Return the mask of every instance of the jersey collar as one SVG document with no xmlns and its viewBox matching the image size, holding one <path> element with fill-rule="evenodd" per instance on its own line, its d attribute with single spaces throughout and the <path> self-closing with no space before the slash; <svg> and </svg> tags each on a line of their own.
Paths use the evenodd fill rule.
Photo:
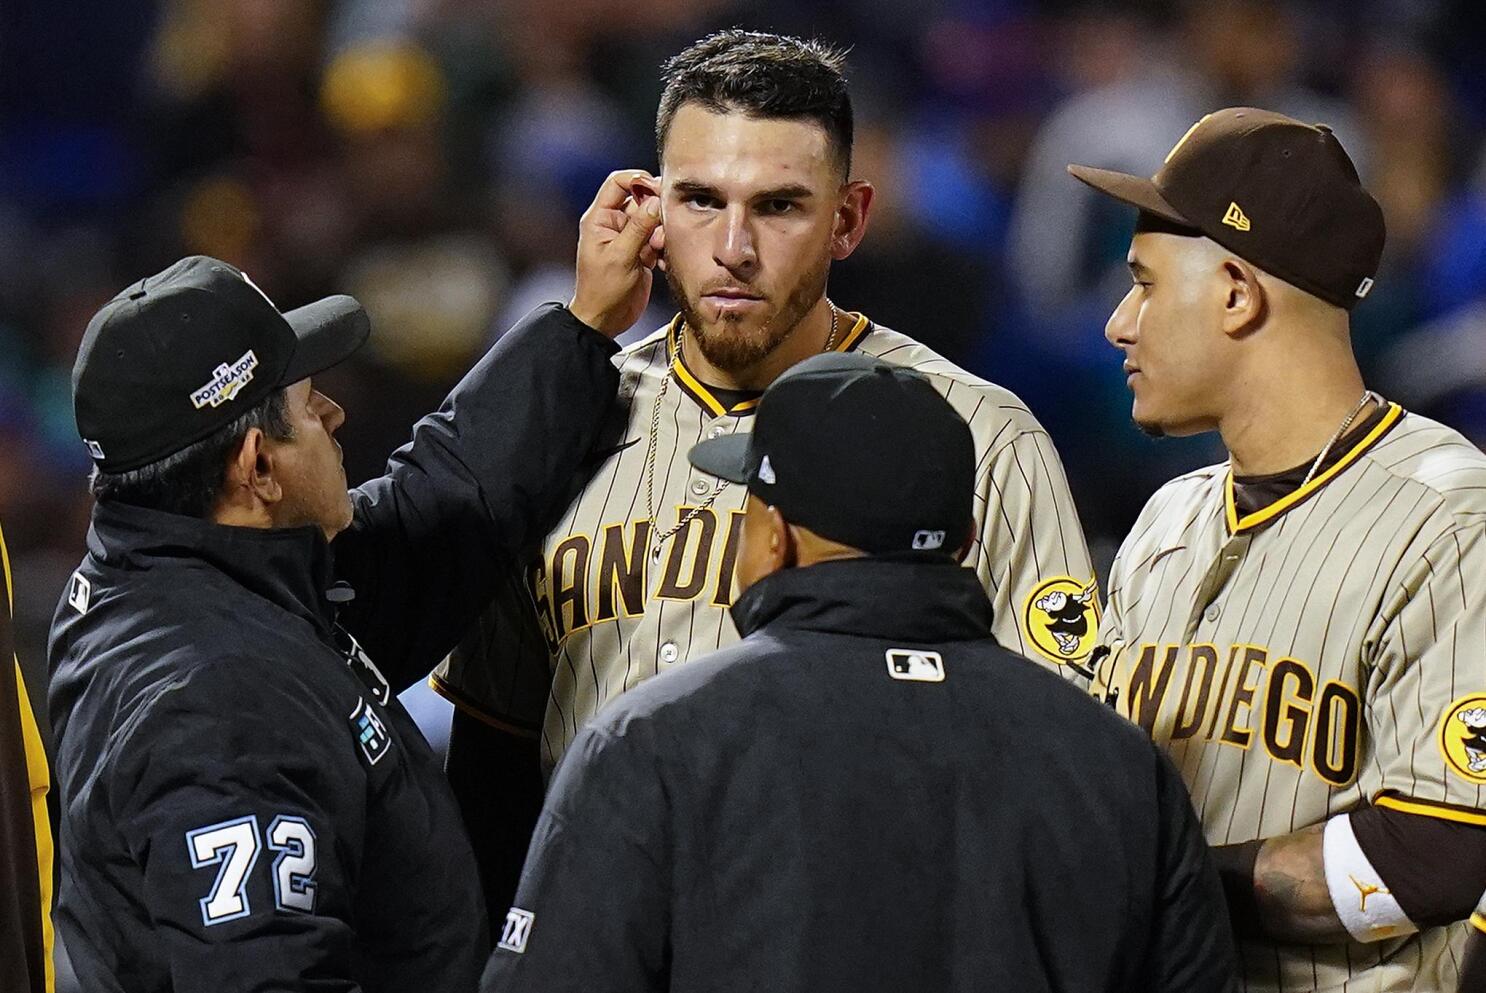
<svg viewBox="0 0 1486 993">
<path fill-rule="evenodd" d="M 740 416 L 752 414 L 760 401 L 758 396 L 727 406 L 686 367 L 680 346 L 682 316 L 678 313 L 666 328 L 666 351 L 670 361 L 671 374 L 683 391 L 707 411 L 715 416 L 729 415 Z M 843 353 L 853 351 L 871 329 L 871 323 L 862 313 L 841 312 L 852 321 L 851 327 L 832 350 Z"/>
<path fill-rule="evenodd" d="M 1404 410 L 1396 403 L 1389 403 L 1385 414 L 1373 428 L 1339 459 L 1309 482 L 1267 506 L 1245 516 L 1239 516 L 1235 500 L 1233 472 L 1230 464 L 1224 483 L 1225 516 L 1229 533 L 1235 535 L 1257 528 L 1309 499 L 1332 479 L 1357 460 L 1383 437 L 1401 418 Z"/>
</svg>

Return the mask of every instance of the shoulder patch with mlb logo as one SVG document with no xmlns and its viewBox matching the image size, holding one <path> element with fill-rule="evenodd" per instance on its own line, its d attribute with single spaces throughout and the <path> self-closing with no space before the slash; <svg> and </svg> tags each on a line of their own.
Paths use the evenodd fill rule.
<svg viewBox="0 0 1486 993">
<path fill-rule="evenodd" d="M 376 765 L 390 748 L 391 739 L 385 723 L 366 700 L 359 698 L 356 707 L 349 717 L 353 734 L 362 752 L 370 764 Z"/>
<path fill-rule="evenodd" d="M 891 678 L 904 681 L 933 682 L 943 682 L 945 678 L 944 661 L 938 652 L 904 649 L 890 649 L 886 651 L 887 670 Z"/>
</svg>

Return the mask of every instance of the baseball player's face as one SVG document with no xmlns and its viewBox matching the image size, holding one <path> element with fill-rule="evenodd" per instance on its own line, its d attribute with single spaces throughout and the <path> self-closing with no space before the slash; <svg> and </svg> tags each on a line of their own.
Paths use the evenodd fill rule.
<svg viewBox="0 0 1486 993">
<path fill-rule="evenodd" d="M 282 498 L 272 511 L 275 527 L 319 525 L 329 539 L 350 525 L 352 512 L 340 446 L 333 436 L 345 419 L 343 408 L 313 388 L 308 378 L 287 387 L 288 412 L 294 435 L 289 441 L 267 441 L 266 448 L 272 455 L 274 476 L 281 488 Z"/>
<path fill-rule="evenodd" d="M 1214 244 L 1205 239 L 1157 232 L 1142 232 L 1135 235 L 1127 258 L 1134 284 L 1108 320 L 1104 336 L 1124 353 L 1124 370 L 1134 398 L 1131 416 L 1141 429 L 1152 435 L 1188 435 L 1216 428 L 1231 343 L 1221 330 L 1226 283 L 1218 278 L 1221 271 Z"/>
<path fill-rule="evenodd" d="M 824 128 L 806 121 L 754 119 L 742 113 L 714 113 L 696 104 L 685 104 L 675 113 L 663 152 L 661 193 L 667 279 L 674 297 L 708 361 L 724 370 L 741 371 L 754 367 L 784 340 L 824 293 L 830 261 L 848 256 L 863 235 L 871 188 L 864 183 L 845 183 Z"/>
</svg>

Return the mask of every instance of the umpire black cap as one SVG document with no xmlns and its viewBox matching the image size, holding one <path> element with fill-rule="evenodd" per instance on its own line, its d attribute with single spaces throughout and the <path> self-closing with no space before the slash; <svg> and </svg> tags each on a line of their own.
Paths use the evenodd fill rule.
<svg viewBox="0 0 1486 993">
<path fill-rule="evenodd" d="M 955 554 L 972 533 L 975 460 L 971 429 L 927 379 L 911 370 L 856 353 L 815 355 L 792 368 L 773 383 L 760 400 L 753 432 L 705 441 L 692 448 L 688 458 L 698 469 L 742 485 L 794 523 L 832 540 L 872 553 L 920 551 Z"/>
<path fill-rule="evenodd" d="M 369 319 L 355 298 L 338 294 L 283 314 L 246 275 L 226 262 L 194 255 L 130 286 L 103 307 L 88 323 L 71 378 L 77 428 L 97 467 L 106 473 L 129 471 L 174 454 L 224 427 L 279 389 L 340 363 L 364 343 L 370 331 Z"/>
</svg>

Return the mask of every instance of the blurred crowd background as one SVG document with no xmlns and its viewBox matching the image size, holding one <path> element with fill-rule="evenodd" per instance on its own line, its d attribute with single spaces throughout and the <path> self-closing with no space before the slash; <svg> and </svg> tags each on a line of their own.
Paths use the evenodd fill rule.
<svg viewBox="0 0 1486 993">
<path fill-rule="evenodd" d="M 15 564 L 21 656 L 33 671 L 43 665 L 45 627 L 86 533 L 88 462 L 70 416 L 69 371 L 88 316 L 123 286 L 193 252 L 236 262 L 284 309 L 336 291 L 359 296 L 374 317 L 372 346 L 323 382 L 350 413 L 342 435 L 352 482 L 371 476 L 479 352 L 530 305 L 569 296 L 578 216 L 610 169 L 655 166 L 653 123 L 661 62 L 707 30 L 734 25 L 816 36 L 847 46 L 858 124 L 854 172 L 879 189 L 866 243 L 831 275 L 832 299 L 927 342 L 969 369 L 1018 391 L 1057 439 L 1101 569 L 1147 496 L 1169 476 L 1222 456 L 1214 438 L 1153 442 L 1131 427 L 1119 355 L 1101 338 L 1105 317 L 1129 285 L 1123 262 L 1133 217 L 1068 178 L 1065 163 L 1080 162 L 1150 175 L 1193 120 L 1222 105 L 1254 104 L 1334 126 L 1384 209 L 1390 237 L 1375 291 L 1354 314 L 1356 345 L 1372 387 L 1486 442 L 1486 33 L 1476 0 L 1249 0 L 1094 3 L 1009 0 L 291 0 L 6 0 L 0 7 L 0 512 Z M 658 295 L 644 324 L 661 324 L 670 304 Z"/>
</svg>

